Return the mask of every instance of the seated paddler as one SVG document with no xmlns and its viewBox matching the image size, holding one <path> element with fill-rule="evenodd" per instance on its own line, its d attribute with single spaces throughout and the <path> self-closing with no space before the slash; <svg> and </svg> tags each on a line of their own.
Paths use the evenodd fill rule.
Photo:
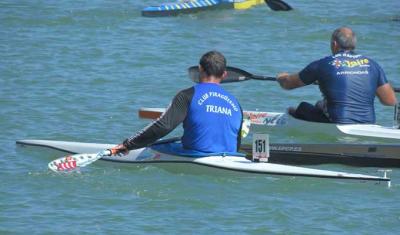
<svg viewBox="0 0 400 235">
<path fill-rule="evenodd" d="M 277 76 L 277 80 L 282 88 L 289 90 L 311 84 L 318 84 L 322 94 L 323 99 L 314 105 L 307 102 L 302 102 L 295 108 L 289 108 L 289 114 L 297 118 L 309 121 L 331 123 L 351 124 L 356 123 L 375 123 L 376 119 L 375 114 L 374 102 L 376 95 L 383 105 L 393 106 L 397 103 L 396 96 L 383 71 L 379 64 L 370 58 L 355 52 L 356 42 L 356 36 L 352 29 L 345 27 L 340 27 L 334 31 L 331 37 L 330 44 L 332 55 L 322 58 L 311 63 L 298 73 L 292 74 L 282 73 Z"/>
<path fill-rule="evenodd" d="M 183 151 L 191 151 L 203 153 L 230 153 L 238 151 L 241 141 L 241 129 L 243 118 L 242 109 L 237 99 L 220 85 L 221 80 L 227 75 L 226 68 L 226 59 L 220 52 L 214 51 L 210 51 L 202 56 L 199 63 L 199 83 L 191 87 L 178 92 L 164 113 L 156 120 L 146 127 L 130 137 L 126 139 L 120 144 L 111 149 L 113 154 L 126 153 L 131 150 L 149 146 L 175 129 L 178 125 L 183 124 L 183 134 L 181 141 Z"/>
</svg>

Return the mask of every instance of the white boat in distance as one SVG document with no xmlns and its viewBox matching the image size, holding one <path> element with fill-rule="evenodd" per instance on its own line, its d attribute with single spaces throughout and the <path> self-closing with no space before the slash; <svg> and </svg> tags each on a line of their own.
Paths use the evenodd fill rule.
<svg viewBox="0 0 400 235">
<path fill-rule="evenodd" d="M 154 145 L 150 147 L 130 151 L 128 155 L 122 156 L 105 156 L 100 159 L 119 163 L 140 164 L 150 164 L 170 170 L 173 169 L 175 172 L 202 173 L 208 174 L 211 170 L 213 172 L 232 173 L 280 175 L 325 178 L 350 179 L 356 180 L 387 181 L 389 186 L 390 180 L 385 174 L 383 177 L 368 175 L 316 169 L 278 164 L 263 162 L 253 162 L 237 154 L 232 155 L 228 154 L 214 154 L 209 156 L 205 155 L 191 154 L 175 154 L 170 151 L 169 144 L 175 143 L 168 140 Z M 72 154 L 95 153 L 115 146 L 115 144 L 107 144 L 89 143 L 60 141 L 42 140 L 20 140 L 15 143 L 22 146 L 37 146 L 49 148 Z"/>
<path fill-rule="evenodd" d="M 299 132 L 306 134 L 328 134 L 332 136 L 357 136 L 373 138 L 400 140 L 400 129 L 393 127 L 389 127 L 373 124 L 335 124 L 311 122 L 297 119 L 285 113 L 273 112 L 251 111 L 243 111 L 244 117 L 250 120 L 251 123 L 250 132 L 255 133 L 268 133 L 268 130 L 279 128 Z M 165 109 L 163 108 L 141 108 L 139 111 L 139 118 L 155 119 L 161 116 Z"/>
</svg>

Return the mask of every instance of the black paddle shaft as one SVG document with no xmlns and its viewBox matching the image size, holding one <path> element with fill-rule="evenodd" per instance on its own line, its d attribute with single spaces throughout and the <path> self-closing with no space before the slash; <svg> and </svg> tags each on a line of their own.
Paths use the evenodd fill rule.
<svg viewBox="0 0 400 235">
<path fill-rule="evenodd" d="M 276 81 L 276 78 L 274 77 L 265 76 L 257 75 L 252 74 L 244 70 L 234 67 L 226 66 L 227 76 L 221 83 L 227 83 L 244 81 L 251 80 Z M 199 81 L 199 71 L 198 66 L 193 66 L 188 69 L 190 78 L 195 82 L 198 83 Z M 400 87 L 393 87 L 394 92 L 400 93 Z M 318 85 L 317 81 L 313 84 Z"/>
<path fill-rule="evenodd" d="M 227 69 L 227 77 L 222 81 L 223 83 L 239 81 L 243 81 L 252 79 L 255 80 L 274 81 L 276 81 L 276 78 L 267 76 L 255 75 L 241 69 L 233 67 L 227 66 L 226 71 Z"/>
<path fill-rule="evenodd" d="M 277 81 L 275 77 L 262 76 L 258 75 L 254 75 L 248 72 L 238 68 L 228 66 L 226 67 L 227 75 L 221 82 L 222 83 L 227 83 L 245 81 L 253 79 L 254 80 L 275 81 Z M 193 66 L 188 69 L 189 75 L 189 76 L 192 80 L 193 81 L 197 83 L 199 82 L 200 75 L 199 71 L 198 66 Z"/>
</svg>

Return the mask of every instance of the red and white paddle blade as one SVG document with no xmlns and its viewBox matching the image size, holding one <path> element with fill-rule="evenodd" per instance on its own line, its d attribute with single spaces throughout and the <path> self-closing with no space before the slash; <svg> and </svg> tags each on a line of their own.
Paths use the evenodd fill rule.
<svg viewBox="0 0 400 235">
<path fill-rule="evenodd" d="M 48 164 L 49 169 L 50 169 L 55 172 L 66 172 L 74 170 L 80 167 L 83 167 L 99 159 L 106 154 L 102 152 L 101 153 L 87 154 L 78 154 L 66 156 L 52 161 Z"/>
</svg>

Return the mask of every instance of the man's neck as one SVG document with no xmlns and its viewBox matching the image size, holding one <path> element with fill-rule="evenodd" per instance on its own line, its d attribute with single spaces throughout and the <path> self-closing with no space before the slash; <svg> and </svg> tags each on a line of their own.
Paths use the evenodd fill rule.
<svg viewBox="0 0 400 235">
<path fill-rule="evenodd" d="M 346 53 L 350 54 L 354 54 L 354 51 L 349 49 L 340 49 L 338 50 L 334 53 L 332 54 L 335 55 L 341 53 L 341 54 Z"/>
<path fill-rule="evenodd" d="M 218 78 L 214 76 L 210 76 L 206 77 L 200 78 L 200 83 L 212 83 L 219 84 L 221 82 L 221 78 Z"/>
</svg>

